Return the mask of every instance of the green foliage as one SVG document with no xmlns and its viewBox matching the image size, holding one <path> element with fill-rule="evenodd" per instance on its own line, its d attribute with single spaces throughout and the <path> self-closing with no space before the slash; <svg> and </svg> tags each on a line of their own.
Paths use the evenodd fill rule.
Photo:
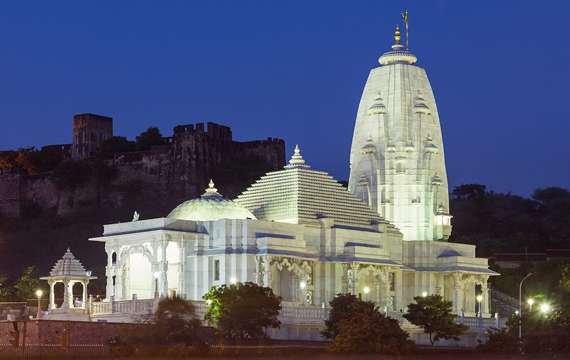
<svg viewBox="0 0 570 360">
<path fill-rule="evenodd" d="M 200 325 L 200 321 L 195 314 L 195 309 L 192 303 L 179 297 L 163 298 L 159 301 L 157 311 L 154 313 L 150 312 L 135 319 L 135 325 L 126 325 L 119 329 L 117 337 L 113 339 L 113 344 L 120 348 L 124 352 L 130 354 L 137 352 L 137 349 L 146 348 L 150 352 L 152 347 L 158 353 L 152 355 L 162 355 L 169 349 L 163 347 L 172 344 L 194 344 L 202 342 L 197 331 Z"/>
<path fill-rule="evenodd" d="M 136 137 L 136 145 L 135 147 L 136 151 L 146 151 L 151 150 L 152 146 L 160 145 L 163 143 L 161 131 L 157 127 L 154 126 L 147 128 L 147 130 Z"/>
<path fill-rule="evenodd" d="M 15 301 L 25 301 L 28 299 L 32 299 L 36 298 L 36 291 L 41 289 L 45 297 L 49 292 L 49 288 L 46 281 L 40 280 L 40 277 L 45 275 L 34 266 L 30 266 L 24 270 L 22 275 L 14 286 L 15 290 Z"/>
<path fill-rule="evenodd" d="M 515 252 L 522 253 L 541 252 L 547 249 L 570 248 L 570 190 L 556 187 L 541 189 L 536 189 L 530 199 L 510 194 L 488 192 L 483 184 L 465 184 L 455 188 L 452 192 L 450 200 L 450 212 L 454 215 L 453 222 L 453 232 L 449 240 L 451 242 L 470 243 L 477 246 L 477 256 L 484 257 L 493 257 L 495 253 L 506 252 Z"/>
<path fill-rule="evenodd" d="M 471 200 L 480 200 L 484 198 L 487 193 L 485 185 L 475 184 L 462 184 L 462 185 L 455 187 L 451 194 L 451 197 L 456 199 Z"/>
<path fill-rule="evenodd" d="M 365 302 L 352 295 L 339 294 L 330 302 L 332 307 L 329 320 L 333 317 L 340 320 L 332 326 L 332 321 L 327 326 L 331 326 L 330 332 L 336 333 L 327 351 L 331 353 L 367 353 L 390 354 L 410 354 L 415 352 L 415 345 L 409 338 L 408 333 L 401 329 L 398 321 L 385 316 L 378 311 L 371 302 Z M 348 312 L 355 312 L 351 317 Z"/>
<path fill-rule="evenodd" d="M 35 147 L 29 147 L 27 148 L 20 148 L 16 151 L 13 150 L 0 152 L 0 169 L 7 168 L 13 168 L 20 167 L 28 171 L 29 175 L 53 170 L 62 160 L 62 157 L 56 156 L 50 148 L 47 148 L 40 150 L 35 149 Z"/>
<path fill-rule="evenodd" d="M 281 309 L 281 297 L 275 295 L 270 287 L 262 287 L 251 282 L 239 283 L 229 286 L 223 285 L 217 288 L 213 287 L 203 298 L 208 304 L 208 309 L 205 315 L 205 319 L 216 326 L 219 334 L 228 338 L 266 338 L 265 329 L 270 328 L 279 328 L 281 324 L 277 317 Z"/>
<path fill-rule="evenodd" d="M 6 285 L 6 282 L 8 278 L 8 276 L 4 274 L 0 274 L 0 302 L 9 302 L 14 301 L 14 289 L 11 287 Z"/>
<path fill-rule="evenodd" d="M 116 153 L 129 152 L 135 151 L 136 147 L 136 143 L 133 141 L 129 141 L 126 137 L 118 136 L 113 136 L 107 139 L 106 139 L 100 143 L 98 151 L 96 152 L 96 156 L 106 159 L 112 159 Z"/>
<path fill-rule="evenodd" d="M 415 303 L 408 304 L 408 312 L 403 316 L 413 324 L 423 328 L 425 333 L 429 334 L 432 345 L 440 339 L 460 341 L 459 335 L 470 328 L 462 324 L 455 324 L 456 315 L 452 314 L 452 309 L 453 303 L 449 301 L 445 301 L 440 295 L 429 295 L 427 296 L 418 296 L 414 297 Z"/>
<path fill-rule="evenodd" d="M 363 301 L 356 296 L 351 294 L 341 294 L 339 293 L 329 302 L 330 308 L 329 318 L 325 320 L 326 329 L 321 331 L 321 335 L 326 339 L 334 339 L 338 335 L 340 331 L 339 327 L 341 322 L 344 320 L 349 320 L 362 313 L 370 313 L 374 311 L 375 307 L 374 303 Z"/>
<path fill-rule="evenodd" d="M 491 328 L 486 342 L 482 342 L 481 340 L 478 340 L 478 344 L 476 350 L 481 353 L 488 353 L 510 355 L 516 354 L 520 352 L 520 347 L 518 341 L 518 337 L 513 335 L 514 334 L 509 333 L 508 329 L 501 329 Z"/>
</svg>

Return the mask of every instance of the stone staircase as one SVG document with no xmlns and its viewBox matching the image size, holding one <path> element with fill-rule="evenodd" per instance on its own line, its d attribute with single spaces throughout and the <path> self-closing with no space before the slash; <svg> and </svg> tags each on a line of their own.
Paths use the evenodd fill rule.
<svg viewBox="0 0 570 360">
<path fill-rule="evenodd" d="M 492 309 L 498 312 L 500 317 L 503 318 L 508 317 L 512 313 L 519 309 L 519 303 L 518 299 L 516 299 L 500 291 L 493 289 L 492 288 L 490 292 L 491 298 L 491 309 Z"/>
</svg>

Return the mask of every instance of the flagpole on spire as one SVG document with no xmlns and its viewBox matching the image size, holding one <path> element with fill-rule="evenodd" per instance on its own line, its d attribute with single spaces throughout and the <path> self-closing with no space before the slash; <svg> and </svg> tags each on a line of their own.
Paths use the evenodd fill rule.
<svg viewBox="0 0 570 360">
<path fill-rule="evenodd" d="M 406 24 L 406 46 L 408 53 L 409 51 L 409 42 L 408 25 L 408 10 L 407 8 L 405 13 L 402 13 L 403 19 L 403 20 Z"/>
</svg>

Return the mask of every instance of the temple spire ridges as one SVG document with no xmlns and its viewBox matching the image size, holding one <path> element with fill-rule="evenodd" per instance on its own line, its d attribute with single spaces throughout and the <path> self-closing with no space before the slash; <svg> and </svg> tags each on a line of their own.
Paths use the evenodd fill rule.
<svg viewBox="0 0 570 360">
<path fill-rule="evenodd" d="M 297 144 L 296 147 L 294 151 L 294 154 L 289 162 L 290 163 L 283 168 L 287 169 L 300 168 L 308 169 L 311 167 L 308 165 L 306 165 L 304 160 L 300 153 L 300 150 Z"/>
<path fill-rule="evenodd" d="M 209 186 L 201 197 L 222 197 L 222 195 L 217 192 L 217 188 L 214 187 L 214 184 L 212 179 L 210 179 Z"/>
</svg>

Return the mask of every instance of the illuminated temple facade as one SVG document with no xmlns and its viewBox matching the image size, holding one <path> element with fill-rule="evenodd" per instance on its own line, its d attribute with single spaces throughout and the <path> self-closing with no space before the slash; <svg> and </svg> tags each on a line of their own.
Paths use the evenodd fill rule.
<svg viewBox="0 0 570 360">
<path fill-rule="evenodd" d="M 150 299 L 156 296 L 177 295 L 198 301 L 214 286 L 247 281 L 270 287 L 289 306 L 321 308 L 339 293 L 351 293 L 375 302 L 383 312 L 400 316 L 414 297 L 424 294 L 438 294 L 453 302 L 453 313 L 476 316 L 477 291 L 482 295 L 480 316 L 489 318 L 488 278 L 496 273 L 488 269 L 487 259 L 475 258 L 475 246 L 445 242 L 451 230 L 442 137 L 433 94 L 424 70 L 414 66 L 416 58 L 397 44 L 379 59 L 383 67 L 371 71 L 358 111 L 351 152 L 351 170 L 349 190 L 343 187 L 327 173 L 310 169 L 297 147 L 289 163 L 283 170 L 267 173 L 232 201 L 219 194 L 212 183 L 201 198 L 188 200 L 176 207 L 167 217 L 106 225 L 102 236 L 89 240 L 104 242 L 107 255 L 107 297 L 115 300 Z"/>
<path fill-rule="evenodd" d="M 103 236 L 89 240 L 104 242 L 108 257 L 107 274 L 107 295 L 119 300 L 130 300 L 135 293 L 139 299 L 153 297 L 156 291 L 160 296 L 177 295 L 198 301 L 213 286 L 248 281 L 272 288 L 288 305 L 319 306 L 330 301 L 338 293 L 352 293 L 376 302 L 383 310 L 399 312 L 423 292 L 439 294 L 454 302 L 454 311 L 475 315 L 475 284 L 481 284 L 483 289 L 483 315 L 488 315 L 487 278 L 495 273 L 487 268 L 487 259 L 475 258 L 475 246 L 435 241 L 403 241 L 401 232 L 394 226 L 345 189 L 327 173 L 311 170 L 297 148 L 289 164 L 282 170 L 266 174 L 233 201 L 222 197 L 212 183 L 201 198 L 189 200 L 176 207 L 167 217 L 106 225 Z"/>
</svg>

